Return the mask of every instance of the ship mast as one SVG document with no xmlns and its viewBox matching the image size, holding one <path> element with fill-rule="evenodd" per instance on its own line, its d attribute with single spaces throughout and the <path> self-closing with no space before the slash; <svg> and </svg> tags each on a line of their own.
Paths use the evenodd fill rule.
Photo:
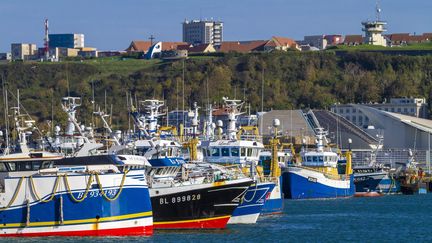
<svg viewBox="0 0 432 243">
<path fill-rule="evenodd" d="M 240 112 L 242 105 L 245 103 L 240 101 L 242 100 L 230 100 L 226 97 L 223 97 L 223 100 L 228 110 L 228 124 L 227 131 L 228 139 L 232 140 L 236 140 L 237 130 L 236 125 L 237 117 L 243 113 Z"/>
<path fill-rule="evenodd" d="M 156 134 L 158 126 L 157 120 L 159 116 L 163 115 L 159 113 L 159 108 L 163 106 L 164 105 L 164 101 L 154 100 L 146 100 L 143 102 L 145 106 L 145 110 L 147 111 L 146 119 L 148 122 L 148 132 L 150 136 L 152 136 Z"/>
<path fill-rule="evenodd" d="M 2 78 L 2 86 L 4 102 L 4 110 L 5 128 L 5 140 L 6 144 L 5 145 L 5 149 L 3 152 L 4 156 L 5 155 L 9 154 L 10 150 L 9 137 L 9 126 L 8 101 L 8 95 L 6 86 L 3 75 Z"/>
</svg>

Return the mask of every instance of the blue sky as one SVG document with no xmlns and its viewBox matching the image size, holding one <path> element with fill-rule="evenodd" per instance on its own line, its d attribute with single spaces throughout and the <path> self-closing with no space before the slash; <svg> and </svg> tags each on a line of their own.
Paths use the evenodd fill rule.
<svg viewBox="0 0 432 243">
<path fill-rule="evenodd" d="M 0 0 L 0 52 L 10 51 L 10 42 L 26 42 L 35 43 L 40 47 L 43 42 L 43 22 L 46 17 L 50 20 L 50 33 L 84 33 L 86 46 L 96 47 L 100 50 L 121 50 L 126 48 L 132 40 L 147 39 L 152 33 L 158 40 L 173 41 L 181 41 L 181 22 L 186 18 L 191 19 L 208 18 L 221 19 L 224 23 L 224 40 L 233 40 L 269 39 L 272 35 L 277 35 L 301 39 L 304 35 L 323 34 L 361 34 L 361 28 L 360 21 L 374 18 L 375 0 L 217 0 L 74 0 L 70 1 L 62 0 Z M 388 22 L 388 33 L 403 32 L 417 33 L 432 32 L 432 0 L 381 0 L 382 18 Z"/>
</svg>

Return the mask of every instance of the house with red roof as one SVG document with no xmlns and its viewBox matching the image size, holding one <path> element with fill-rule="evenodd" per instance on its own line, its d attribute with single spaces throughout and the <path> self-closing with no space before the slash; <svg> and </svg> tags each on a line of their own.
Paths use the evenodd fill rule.
<svg viewBox="0 0 432 243">
<path fill-rule="evenodd" d="M 419 43 L 423 43 L 431 40 L 431 39 L 427 34 L 419 35 L 411 35 L 408 33 L 396 33 L 387 35 L 386 36 L 390 44 L 390 46 L 401 46 L 409 44 Z"/>
<path fill-rule="evenodd" d="M 224 52 L 235 52 L 244 53 L 269 51 L 278 50 L 286 51 L 289 49 L 295 49 L 300 50 L 298 45 L 293 39 L 282 37 L 277 37 L 273 36 L 270 40 L 262 40 L 240 41 L 226 41 L 222 42 L 217 51 Z"/>
<path fill-rule="evenodd" d="M 363 43 L 363 39 L 362 35 L 346 35 L 344 40 L 343 43 L 344 45 L 353 46 L 361 45 Z"/>
<path fill-rule="evenodd" d="M 209 53 L 216 52 L 216 50 L 212 44 L 199 44 L 201 45 L 192 46 L 187 49 L 189 53 Z"/>
<path fill-rule="evenodd" d="M 145 41 L 135 40 L 136 41 L 132 41 L 129 46 L 125 51 L 130 52 L 147 52 L 150 47 L 153 44 L 149 41 Z"/>
<path fill-rule="evenodd" d="M 301 50 L 299 47 L 299 45 L 293 39 L 284 37 L 273 36 L 271 40 L 269 40 L 274 42 L 276 47 L 274 48 L 277 50 L 287 51 L 288 49 L 292 49 Z"/>
</svg>

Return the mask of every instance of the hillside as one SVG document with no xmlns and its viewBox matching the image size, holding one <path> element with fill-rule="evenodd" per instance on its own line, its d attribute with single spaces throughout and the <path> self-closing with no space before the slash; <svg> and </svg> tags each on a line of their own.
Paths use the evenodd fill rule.
<svg viewBox="0 0 432 243">
<path fill-rule="evenodd" d="M 394 56 L 372 53 L 350 52 L 342 56 L 337 56 L 331 52 L 302 53 L 294 52 L 278 52 L 262 54 L 230 54 L 220 57 L 195 57 L 185 61 L 185 108 L 196 101 L 203 107 L 208 98 L 213 102 L 220 102 L 223 95 L 247 100 L 251 105 L 253 110 L 260 110 L 262 77 L 264 77 L 264 109 L 315 108 L 327 108 L 334 103 L 361 102 L 380 102 L 391 97 L 416 96 L 426 97 L 429 103 L 432 97 L 432 56 Z M 0 64 L 0 73 L 8 83 L 8 89 L 14 92 L 18 87 L 21 92 L 21 102 L 34 117 L 41 122 L 51 118 L 52 104 L 55 123 L 64 122 L 66 118 L 59 105 L 61 97 L 68 95 L 83 97 L 83 106 L 80 110 L 80 117 L 87 123 L 91 122 L 91 108 L 92 84 L 94 84 L 96 103 L 104 107 L 106 94 L 106 103 L 109 109 L 113 104 L 113 125 L 127 127 L 126 93 L 129 93 L 138 100 L 150 98 L 166 99 L 170 110 L 182 106 L 182 88 L 183 62 L 167 62 L 130 59 L 108 58 L 78 62 L 46 63 L 18 63 Z M 206 87 L 208 87 L 209 98 L 207 96 Z"/>
</svg>

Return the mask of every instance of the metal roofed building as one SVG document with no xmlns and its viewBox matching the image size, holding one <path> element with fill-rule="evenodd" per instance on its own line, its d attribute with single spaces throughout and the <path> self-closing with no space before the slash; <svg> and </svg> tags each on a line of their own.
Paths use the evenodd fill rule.
<svg viewBox="0 0 432 243">
<path fill-rule="evenodd" d="M 391 98 L 389 103 L 379 103 L 361 104 L 361 106 L 373 107 L 379 110 L 407 115 L 422 118 L 428 118 L 428 106 L 425 98 Z M 331 111 L 342 116 L 353 123 L 360 127 L 367 127 L 369 124 L 369 117 L 364 115 L 361 110 L 357 108 L 352 104 L 336 104 L 331 107 Z"/>
</svg>

